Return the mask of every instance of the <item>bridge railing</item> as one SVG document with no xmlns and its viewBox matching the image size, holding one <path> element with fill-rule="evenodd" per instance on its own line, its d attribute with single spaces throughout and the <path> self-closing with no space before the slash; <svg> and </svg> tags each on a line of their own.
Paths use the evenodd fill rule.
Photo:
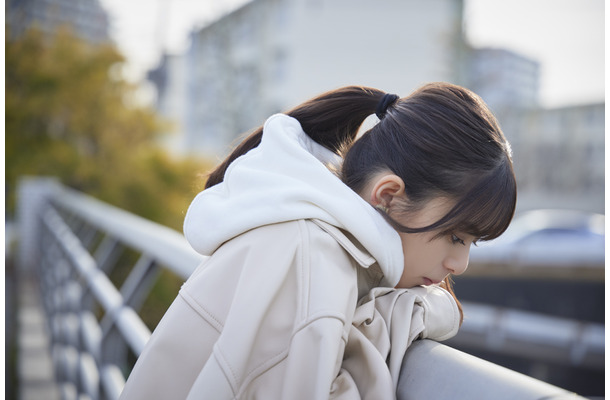
<svg viewBox="0 0 610 400">
<path fill-rule="evenodd" d="M 21 182 L 19 189 L 19 210 L 20 240 L 19 257 L 21 267 L 38 276 L 42 299 L 49 327 L 52 357 L 59 388 L 64 398 L 117 399 L 135 358 L 140 354 L 151 333 L 138 314 L 139 309 L 149 294 L 161 268 L 167 268 L 185 280 L 204 258 L 191 249 L 179 233 L 62 186 L 50 180 L 27 179 Z M 109 278 L 121 254 L 127 250 L 135 252 L 138 258 L 120 287 L 116 287 Z"/>
<path fill-rule="evenodd" d="M 135 359 L 141 352 L 151 334 L 138 313 L 161 269 L 166 268 L 185 280 L 205 257 L 194 252 L 179 233 L 62 186 L 51 179 L 29 178 L 21 181 L 18 191 L 19 265 L 29 276 L 37 276 L 50 333 L 50 349 L 61 394 L 64 399 L 118 399 Z M 507 398 L 532 399 L 579 398 L 564 390 L 487 362 L 444 345 L 425 340 L 414 344 L 405 357 L 398 394 L 400 399 L 419 399 L 423 398 L 454 399 L 498 398 L 498 392 Z M 120 254 L 128 249 L 139 256 L 118 288 L 109 277 L 117 265 Z M 594 336 L 593 350 L 600 345 Z"/>
</svg>

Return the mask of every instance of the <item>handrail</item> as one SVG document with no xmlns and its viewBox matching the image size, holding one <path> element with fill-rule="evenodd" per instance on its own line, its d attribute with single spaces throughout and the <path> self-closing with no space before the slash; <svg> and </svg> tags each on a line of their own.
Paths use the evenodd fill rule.
<svg viewBox="0 0 610 400">
<path fill-rule="evenodd" d="M 129 351 L 138 357 L 151 334 L 137 312 L 160 268 L 166 268 L 186 279 L 204 258 L 193 251 L 179 233 L 75 191 L 47 179 L 30 178 L 21 181 L 19 188 L 20 267 L 29 271 L 36 265 L 51 336 L 51 348 L 58 380 L 64 397 L 73 398 L 81 396 L 92 399 L 117 399 L 130 370 Z M 447 346 L 425 341 L 414 344 L 405 357 L 398 392 L 398 399 L 456 399 L 497 398 L 498 393 L 521 393 L 523 399 L 578 397 L 558 388 L 454 350 Z M 121 246 L 135 251 L 141 255 L 120 288 L 115 287 L 108 277 L 117 259 L 116 253 Z M 96 235 L 102 237 L 97 246 L 91 245 Z M 454 388 L 444 397 L 440 392 Z M 592 349 L 600 345 L 595 340 Z"/>
<path fill-rule="evenodd" d="M 77 215 L 89 224 L 93 225 L 132 248 L 146 253 L 181 277 L 188 278 L 196 266 L 205 258 L 194 251 L 181 234 L 171 229 L 140 217 L 102 202 L 94 198 L 64 187 L 62 190 L 58 190 L 53 199 L 54 204 Z"/>
<path fill-rule="evenodd" d="M 461 302 L 466 316 L 458 335 L 446 342 L 452 346 L 492 351 L 497 354 L 504 354 L 554 363 L 602 371 L 605 366 L 605 329 L 603 324 L 574 320 L 537 313 L 467 302 Z"/>
<path fill-rule="evenodd" d="M 107 315 L 111 315 L 122 335 L 135 354 L 140 354 L 150 336 L 151 332 L 137 315 L 133 313 L 133 309 L 126 306 L 120 293 L 105 274 L 98 269 L 95 260 L 88 252 L 54 209 L 50 207 L 45 212 L 43 218 L 44 226 L 56 240 L 56 244 L 60 247 L 63 253 L 74 267 L 79 277 L 101 305 Z M 74 296 L 74 302 L 79 301 L 79 296 Z M 80 289 L 73 288 L 80 295 Z M 91 339 L 85 335 L 84 339 Z"/>
<path fill-rule="evenodd" d="M 500 400 L 575 400 L 584 398 L 560 388 L 532 378 L 441 344 L 428 340 L 421 340 L 413 343 L 407 352 L 403 361 L 398 387 L 397 398 L 404 400 L 436 399 L 467 400 L 489 399 Z"/>
</svg>

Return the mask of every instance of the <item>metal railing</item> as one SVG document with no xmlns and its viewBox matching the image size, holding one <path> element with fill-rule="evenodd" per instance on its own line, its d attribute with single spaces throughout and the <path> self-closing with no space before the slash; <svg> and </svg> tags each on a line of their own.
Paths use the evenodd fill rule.
<svg viewBox="0 0 610 400">
<path fill-rule="evenodd" d="M 118 399 L 134 359 L 140 354 L 151 334 L 137 312 L 149 293 L 161 268 L 167 268 L 185 280 L 204 257 L 194 252 L 179 233 L 47 180 L 25 179 L 19 186 L 20 266 L 39 276 L 41 293 L 51 338 L 51 351 L 57 381 L 63 398 Z M 121 253 L 127 249 L 134 251 L 140 255 L 127 277 L 118 289 L 109 278 Z"/>
<path fill-rule="evenodd" d="M 449 345 L 462 348 L 473 348 L 500 354 L 546 362 L 555 365 L 563 365 L 575 368 L 586 368 L 590 370 L 603 371 L 605 366 L 605 329 L 603 324 L 579 321 L 536 313 L 466 302 L 461 302 L 466 314 L 464 322 L 458 334 L 447 342 Z"/>
<path fill-rule="evenodd" d="M 151 334 L 138 313 L 161 268 L 167 268 L 185 280 L 205 257 L 195 253 L 178 232 L 139 217 L 62 186 L 52 180 L 31 178 L 22 180 L 19 187 L 19 267 L 38 277 L 51 338 L 50 343 L 56 376 L 63 399 L 118 399 L 134 360 L 140 354 Z M 413 345 L 404 360 L 398 394 L 400 399 L 419 399 L 423 398 L 456 399 L 497 398 L 499 392 L 507 398 L 531 399 L 580 398 L 564 390 L 487 362 L 449 347 L 424 340 Z M 486 307 L 470 305 L 475 314 L 464 327 L 474 335 L 485 335 L 493 327 L 493 333 L 509 341 L 514 350 L 516 341 L 511 341 L 510 331 L 516 324 L 507 324 L 503 331 L 498 331 L 502 326 Z M 588 340 L 570 353 L 577 361 L 598 364 L 600 349 L 603 358 L 603 327 L 600 341 L 598 327 L 589 329 Z M 121 253 L 127 248 L 140 255 L 123 283 L 117 288 L 109 278 Z M 554 335 L 543 328 L 532 335 L 541 342 Z"/>
</svg>

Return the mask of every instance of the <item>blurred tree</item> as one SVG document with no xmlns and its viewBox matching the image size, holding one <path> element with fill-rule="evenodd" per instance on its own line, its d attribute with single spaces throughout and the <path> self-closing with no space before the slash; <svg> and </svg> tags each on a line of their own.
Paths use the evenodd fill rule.
<svg viewBox="0 0 610 400">
<path fill-rule="evenodd" d="M 60 30 L 52 37 L 45 36 L 34 28 L 17 38 L 9 40 L 10 34 L 5 34 L 5 142 L 6 184 L 12 189 L 20 175 L 56 176 L 66 185 L 145 217 L 180 230 L 185 210 L 196 192 L 202 189 L 204 182 L 196 176 L 208 167 L 203 161 L 171 159 L 158 145 L 159 132 L 168 129 L 152 110 L 138 105 L 134 101 L 136 88 L 121 78 L 119 71 L 124 59 L 112 45 L 92 45 L 79 39 L 67 29 Z M 9 208 L 15 199 L 8 198 Z"/>
</svg>

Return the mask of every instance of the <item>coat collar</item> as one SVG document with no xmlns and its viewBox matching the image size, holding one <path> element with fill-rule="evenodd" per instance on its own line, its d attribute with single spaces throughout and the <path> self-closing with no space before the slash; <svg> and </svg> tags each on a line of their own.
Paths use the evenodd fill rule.
<svg viewBox="0 0 610 400">
<path fill-rule="evenodd" d="M 310 220 L 333 237 L 354 259 L 361 267 L 367 268 L 378 261 L 350 234 L 324 221 L 316 219 Z"/>
</svg>

